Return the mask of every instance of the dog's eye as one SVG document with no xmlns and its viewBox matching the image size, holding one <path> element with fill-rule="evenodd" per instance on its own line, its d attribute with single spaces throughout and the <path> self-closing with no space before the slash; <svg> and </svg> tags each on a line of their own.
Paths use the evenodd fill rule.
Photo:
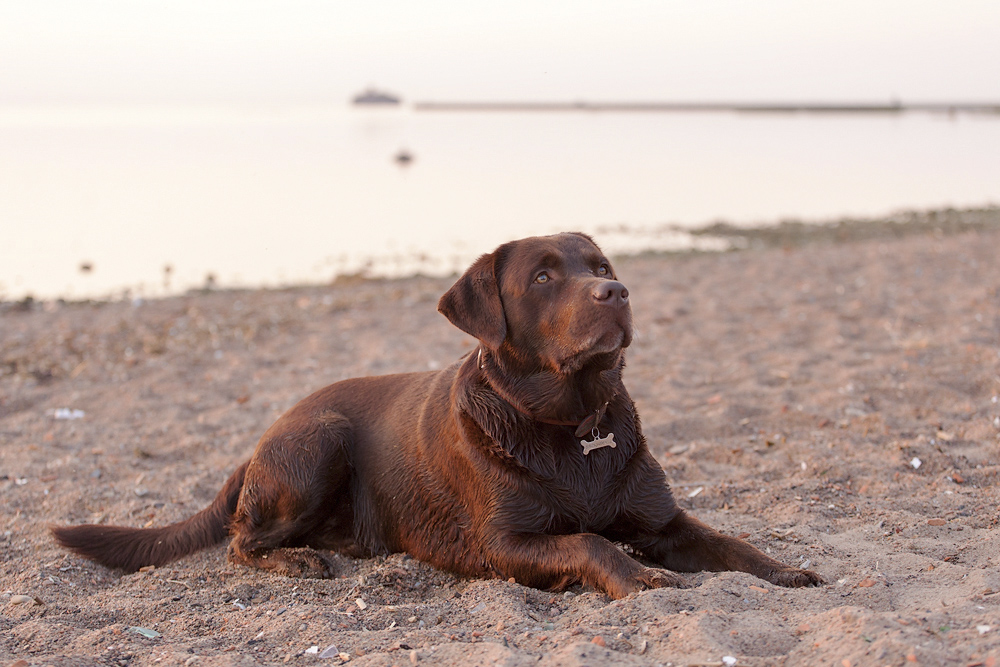
<svg viewBox="0 0 1000 667">
<path fill-rule="evenodd" d="M 547 283 L 550 279 L 548 273 L 543 271 L 539 273 L 536 277 L 534 282 L 540 284 Z"/>
<path fill-rule="evenodd" d="M 606 276 L 610 274 L 610 269 L 607 264 L 602 264 L 597 271 L 597 276 Z"/>
</svg>

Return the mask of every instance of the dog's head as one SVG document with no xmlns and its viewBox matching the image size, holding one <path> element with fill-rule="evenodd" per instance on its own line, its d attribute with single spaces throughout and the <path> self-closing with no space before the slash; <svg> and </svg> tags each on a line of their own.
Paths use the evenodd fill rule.
<svg viewBox="0 0 1000 667">
<path fill-rule="evenodd" d="M 622 350 L 630 344 L 632 337 L 632 318 L 627 289 L 617 280 L 612 265 L 589 236 L 573 233 L 528 238 L 508 243 L 479 258 L 440 300 L 438 308 L 454 325 L 477 338 L 489 349 L 515 361 L 565 373 L 577 370 L 593 359 L 605 356 L 610 364 L 616 364 Z"/>
</svg>

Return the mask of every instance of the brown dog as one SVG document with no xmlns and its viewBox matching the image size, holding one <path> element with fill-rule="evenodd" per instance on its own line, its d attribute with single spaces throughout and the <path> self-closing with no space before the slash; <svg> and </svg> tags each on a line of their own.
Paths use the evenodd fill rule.
<svg viewBox="0 0 1000 667">
<path fill-rule="evenodd" d="M 130 571 L 168 562 L 232 536 L 228 556 L 235 563 L 303 577 L 331 577 L 330 564 L 316 549 L 331 549 L 355 556 L 404 551 L 437 567 L 467 576 L 511 578 L 533 587 L 558 589 L 580 581 L 618 598 L 646 587 L 681 585 L 681 578 L 669 571 L 740 570 L 785 587 L 822 584 L 817 573 L 786 566 L 744 542 L 711 529 L 676 506 L 663 471 L 647 449 L 634 406 L 621 380 L 625 349 L 632 339 L 632 318 L 627 291 L 598 247 L 584 234 L 564 234 L 511 242 L 480 258 L 439 301 L 439 310 L 456 326 L 480 340 L 479 348 L 443 371 L 354 379 L 337 383 L 312 394 L 288 411 L 264 434 L 251 458 L 230 477 L 210 507 L 183 522 L 160 528 L 141 529 L 93 525 L 53 528 L 56 539 L 65 547 L 108 566 Z M 616 546 L 617 541 L 666 569 L 648 568 Z"/>
</svg>

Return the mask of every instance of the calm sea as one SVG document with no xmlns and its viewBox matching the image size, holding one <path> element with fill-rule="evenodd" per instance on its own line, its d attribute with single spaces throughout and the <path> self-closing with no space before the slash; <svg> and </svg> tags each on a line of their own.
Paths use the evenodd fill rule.
<svg viewBox="0 0 1000 667">
<path fill-rule="evenodd" d="M 823 220 L 845 215 L 874 216 L 905 208 L 980 206 L 1000 202 L 1000 116 L 912 114 L 862 115 L 695 113 L 471 113 L 321 107 L 262 109 L 210 108 L 0 109 L 0 298 L 38 297 L 151 296 L 203 286 L 210 277 L 220 287 L 327 282 L 338 274 L 366 271 L 374 275 L 453 272 L 506 239 L 565 230 L 589 231 L 611 252 L 682 247 L 692 241 L 681 229 L 723 219 L 740 224 L 768 223 L 784 218 Z M 403 150 L 414 159 L 405 167 L 394 158 Z"/>
</svg>

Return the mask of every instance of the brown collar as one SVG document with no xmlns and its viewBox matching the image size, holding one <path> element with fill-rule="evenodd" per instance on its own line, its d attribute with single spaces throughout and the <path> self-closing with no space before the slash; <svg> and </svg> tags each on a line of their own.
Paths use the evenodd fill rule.
<svg viewBox="0 0 1000 667">
<path fill-rule="evenodd" d="M 610 401 L 606 401 L 603 405 L 594 412 L 589 415 L 580 423 L 551 420 L 532 415 L 528 415 L 534 420 L 548 424 L 564 426 L 577 426 L 575 433 L 575 437 L 582 437 L 588 434 L 594 434 L 603 418 Z"/>
<path fill-rule="evenodd" d="M 533 420 L 547 424 L 561 426 L 576 426 L 575 435 L 577 437 L 596 433 L 610 403 L 610 400 L 604 402 L 598 409 L 591 413 L 581 421 L 577 422 L 555 420 L 537 416 L 512 396 L 508 396 L 505 390 L 490 383 L 491 387 L 505 400 L 516 409 Z M 485 369 L 485 362 L 482 345 L 479 345 L 476 364 L 481 371 Z"/>
</svg>

